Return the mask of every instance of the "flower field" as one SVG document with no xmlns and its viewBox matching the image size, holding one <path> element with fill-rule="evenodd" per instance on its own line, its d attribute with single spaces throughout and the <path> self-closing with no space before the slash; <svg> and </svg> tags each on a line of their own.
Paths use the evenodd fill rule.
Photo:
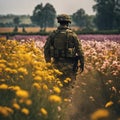
<svg viewBox="0 0 120 120">
<path fill-rule="evenodd" d="M 119 117 L 120 111 L 120 43 L 113 40 L 97 41 L 82 40 L 85 57 L 85 70 L 83 74 L 79 75 L 78 76 L 77 87 L 73 98 L 74 100 L 78 100 L 79 102 L 74 104 L 74 109 L 77 109 L 75 110 L 80 112 L 78 113 L 73 113 L 73 118 L 75 119 L 86 120 L 91 118 L 91 120 L 97 120 L 101 119 L 106 120 L 119 120 L 120 116 Z"/>
<path fill-rule="evenodd" d="M 33 42 L 21 43 L 14 40 L 6 40 L 1 38 L 0 41 L 0 94 L 0 119 L 3 120 L 4 119 L 9 120 L 41 120 L 39 119 L 46 120 L 56 120 L 61 118 L 60 113 L 62 105 L 62 101 L 64 101 L 65 100 L 61 98 L 60 94 L 62 85 L 59 79 L 58 80 L 58 76 L 62 74 L 61 72 L 56 69 L 54 69 L 52 65 L 49 63 L 45 63 L 42 52 L 35 46 Z"/>
<path fill-rule="evenodd" d="M 47 36 L 38 36 L 40 35 L 32 36 L 25 36 L 15 35 L 17 36 L 11 37 L 7 40 L 3 37 L 0 38 L 0 120 L 101 120 L 120 120 L 120 35 L 79 35 L 81 40 L 85 56 L 85 69 L 82 74 L 78 73 L 77 79 L 74 88 L 69 89 L 69 93 L 63 86 L 59 78 L 62 74 L 59 70 L 55 69 L 53 65 L 49 63 L 45 63 L 43 53 L 43 47 L 46 41 Z M 63 94 L 67 94 L 73 99 L 66 98 Z"/>
</svg>

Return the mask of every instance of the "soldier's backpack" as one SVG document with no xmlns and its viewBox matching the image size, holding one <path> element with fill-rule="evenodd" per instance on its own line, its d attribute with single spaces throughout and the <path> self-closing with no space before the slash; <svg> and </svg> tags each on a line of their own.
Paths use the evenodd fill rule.
<svg viewBox="0 0 120 120">
<path fill-rule="evenodd" d="M 69 36 L 69 34 L 72 34 L 72 31 L 68 29 L 69 30 L 57 30 L 55 33 L 54 37 L 53 37 L 50 49 L 51 53 L 50 51 L 52 57 L 74 57 L 75 55 L 74 41 L 71 40 Z"/>
</svg>

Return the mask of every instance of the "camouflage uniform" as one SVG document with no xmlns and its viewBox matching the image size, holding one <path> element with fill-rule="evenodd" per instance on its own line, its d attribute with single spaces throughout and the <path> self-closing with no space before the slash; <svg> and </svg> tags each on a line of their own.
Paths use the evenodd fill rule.
<svg viewBox="0 0 120 120">
<path fill-rule="evenodd" d="M 82 49 L 81 43 L 77 36 L 68 26 L 69 25 L 62 25 L 60 24 L 60 25 L 57 30 L 56 30 L 52 33 L 51 33 L 47 39 L 46 43 L 44 47 L 44 53 L 46 62 L 51 62 L 51 58 L 53 58 L 53 61 L 52 61 L 56 68 L 60 70 L 60 71 L 64 73 L 63 74 L 60 79 L 62 80 L 60 81 L 64 81 L 66 77 L 67 78 L 71 78 L 71 79 L 73 82 L 76 78 L 76 73 L 78 72 L 73 69 L 73 65 L 75 61 L 75 56 L 78 56 L 81 64 L 82 66 L 82 71 L 84 68 L 84 55 Z M 65 39 L 69 39 L 68 42 L 69 45 L 67 46 L 74 46 L 75 52 L 73 57 L 70 57 L 66 55 L 64 56 L 60 55 L 62 54 L 61 52 L 59 56 L 51 55 L 51 47 L 50 49 L 51 43 L 52 43 L 54 39 L 57 35 L 58 32 L 62 32 L 60 31 L 66 31 L 67 33 L 67 38 Z M 62 23 L 60 22 L 62 21 L 68 21 L 66 22 L 71 23 L 71 21 L 69 17 L 70 16 L 65 15 L 61 15 L 57 17 L 58 21 L 58 23 Z"/>
</svg>

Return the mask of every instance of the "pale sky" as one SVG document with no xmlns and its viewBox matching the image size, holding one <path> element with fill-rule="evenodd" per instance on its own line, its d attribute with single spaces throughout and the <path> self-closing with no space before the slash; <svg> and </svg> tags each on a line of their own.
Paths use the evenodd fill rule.
<svg viewBox="0 0 120 120">
<path fill-rule="evenodd" d="M 92 6 L 96 4 L 95 3 L 94 0 L 0 0 L 0 14 L 4 15 L 7 14 L 13 14 L 24 15 L 22 14 L 28 15 L 32 15 L 34 9 L 36 5 L 41 4 L 39 3 L 43 3 L 44 6 L 47 3 L 49 3 L 53 5 L 57 13 L 57 14 L 61 14 L 65 13 L 71 15 L 81 8 L 83 8 L 85 10 L 86 14 L 92 15 L 96 13 L 93 12 Z"/>
</svg>

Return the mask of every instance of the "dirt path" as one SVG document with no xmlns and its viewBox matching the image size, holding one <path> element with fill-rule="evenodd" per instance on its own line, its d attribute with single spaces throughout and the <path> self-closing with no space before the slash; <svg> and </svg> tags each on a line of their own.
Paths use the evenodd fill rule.
<svg viewBox="0 0 120 120">
<path fill-rule="evenodd" d="M 89 75 L 83 77 L 80 75 L 77 76 L 77 80 L 76 81 L 75 86 L 72 90 L 72 100 L 70 105 L 69 106 L 67 114 L 68 114 L 68 118 L 66 119 L 71 120 L 91 120 L 90 117 L 92 113 L 99 109 L 105 108 L 106 101 L 103 90 L 101 81 L 99 80 L 101 79 L 95 79 L 97 78 L 96 73 L 92 72 L 94 73 L 87 74 Z M 110 118 L 106 119 L 103 120 L 118 120 L 115 117 L 113 110 L 112 112 L 112 116 Z"/>
</svg>

